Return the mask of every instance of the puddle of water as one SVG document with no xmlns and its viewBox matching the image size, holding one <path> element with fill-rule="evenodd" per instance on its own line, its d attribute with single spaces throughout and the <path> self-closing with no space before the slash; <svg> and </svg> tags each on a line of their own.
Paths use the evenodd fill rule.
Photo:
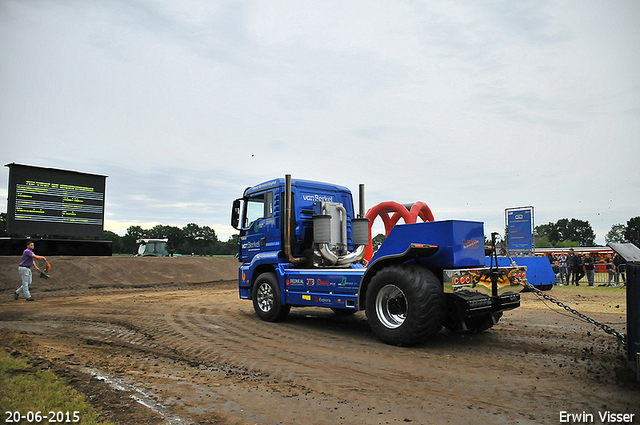
<svg viewBox="0 0 640 425">
<path fill-rule="evenodd" d="M 93 369 L 86 369 L 93 377 L 106 383 L 113 388 L 118 390 L 130 392 L 130 397 L 139 403 L 163 416 L 166 420 L 168 424 L 186 425 L 191 423 L 177 415 L 170 413 L 166 407 L 160 403 L 156 401 L 142 390 L 134 385 L 128 383 L 122 379 L 111 376 L 103 372 L 97 371 Z"/>
</svg>

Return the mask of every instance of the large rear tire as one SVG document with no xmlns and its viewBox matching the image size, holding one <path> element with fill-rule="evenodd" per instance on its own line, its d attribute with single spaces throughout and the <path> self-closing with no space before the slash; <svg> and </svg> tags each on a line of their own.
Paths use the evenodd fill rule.
<svg viewBox="0 0 640 425">
<path fill-rule="evenodd" d="M 252 293 L 253 306 L 256 313 L 262 320 L 270 322 L 276 322 L 285 320 L 290 310 L 290 306 L 283 306 L 280 294 L 279 284 L 276 275 L 270 272 L 260 274 L 254 283 Z"/>
<path fill-rule="evenodd" d="M 371 281 L 367 290 L 365 306 L 368 321 L 373 332 L 383 342 L 394 345 L 414 345 L 425 341 L 436 335 L 442 327 L 445 318 L 446 304 L 442 287 L 436 276 L 430 271 L 422 267 L 411 265 L 394 265 L 382 269 L 375 274 Z"/>
</svg>

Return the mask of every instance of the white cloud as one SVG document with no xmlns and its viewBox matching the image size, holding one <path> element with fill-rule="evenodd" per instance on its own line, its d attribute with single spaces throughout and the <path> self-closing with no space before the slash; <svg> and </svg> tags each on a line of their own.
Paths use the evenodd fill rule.
<svg viewBox="0 0 640 425">
<path fill-rule="evenodd" d="M 631 195 L 640 189 L 638 137 L 640 127 L 640 30 L 635 21 L 640 8 L 636 1 L 602 2 L 417 2 L 217 2 L 23 2 L 12 0 L 0 3 L 0 156 L 4 161 L 75 170 L 107 175 L 107 224 L 122 229 L 127 223 L 198 224 L 228 231 L 230 202 L 247 186 L 288 173 L 300 178 L 325 179 L 356 189 L 359 183 L 367 184 L 367 205 L 387 200 L 428 202 L 437 217 L 486 220 L 487 228 L 502 229 L 505 207 L 535 205 L 537 224 L 569 217 L 591 221 L 601 244 L 610 226 L 640 214 L 640 205 Z M 6 188 L 6 173 L 0 177 L 0 187 Z"/>
</svg>

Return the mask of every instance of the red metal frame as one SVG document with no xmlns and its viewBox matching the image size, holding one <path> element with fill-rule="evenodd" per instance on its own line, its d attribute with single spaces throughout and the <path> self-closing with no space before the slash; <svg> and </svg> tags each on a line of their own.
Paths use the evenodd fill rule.
<svg viewBox="0 0 640 425">
<path fill-rule="evenodd" d="M 387 236 L 393 227 L 396 225 L 401 217 L 406 224 L 416 223 L 418 218 L 425 222 L 436 221 L 431 210 L 426 203 L 419 201 L 413 204 L 410 209 L 400 203 L 393 201 L 387 201 L 378 204 L 368 210 L 365 217 L 369 219 L 369 243 L 365 249 L 365 262 L 369 262 L 373 255 L 371 230 L 375 220 L 378 216 L 382 219 L 385 227 L 385 236 Z"/>
</svg>

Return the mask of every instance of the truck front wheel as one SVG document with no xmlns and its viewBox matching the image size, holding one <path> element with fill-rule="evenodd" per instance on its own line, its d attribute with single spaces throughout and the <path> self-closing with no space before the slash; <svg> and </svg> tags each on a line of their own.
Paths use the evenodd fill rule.
<svg viewBox="0 0 640 425">
<path fill-rule="evenodd" d="M 396 345 L 411 345 L 423 342 L 437 334 L 442 327 L 445 316 L 446 307 L 444 294 L 439 281 L 433 273 L 425 268 L 411 265 L 395 265 L 384 268 L 375 274 L 371 281 L 367 290 L 365 307 L 368 320 L 372 330 L 380 340 L 386 343 Z"/>
<path fill-rule="evenodd" d="M 275 322 L 284 320 L 287 316 L 290 310 L 290 306 L 283 306 L 280 294 L 279 286 L 277 278 L 273 273 L 268 272 L 260 274 L 254 283 L 252 293 L 253 306 L 256 313 L 262 320 L 270 322 Z"/>
</svg>

